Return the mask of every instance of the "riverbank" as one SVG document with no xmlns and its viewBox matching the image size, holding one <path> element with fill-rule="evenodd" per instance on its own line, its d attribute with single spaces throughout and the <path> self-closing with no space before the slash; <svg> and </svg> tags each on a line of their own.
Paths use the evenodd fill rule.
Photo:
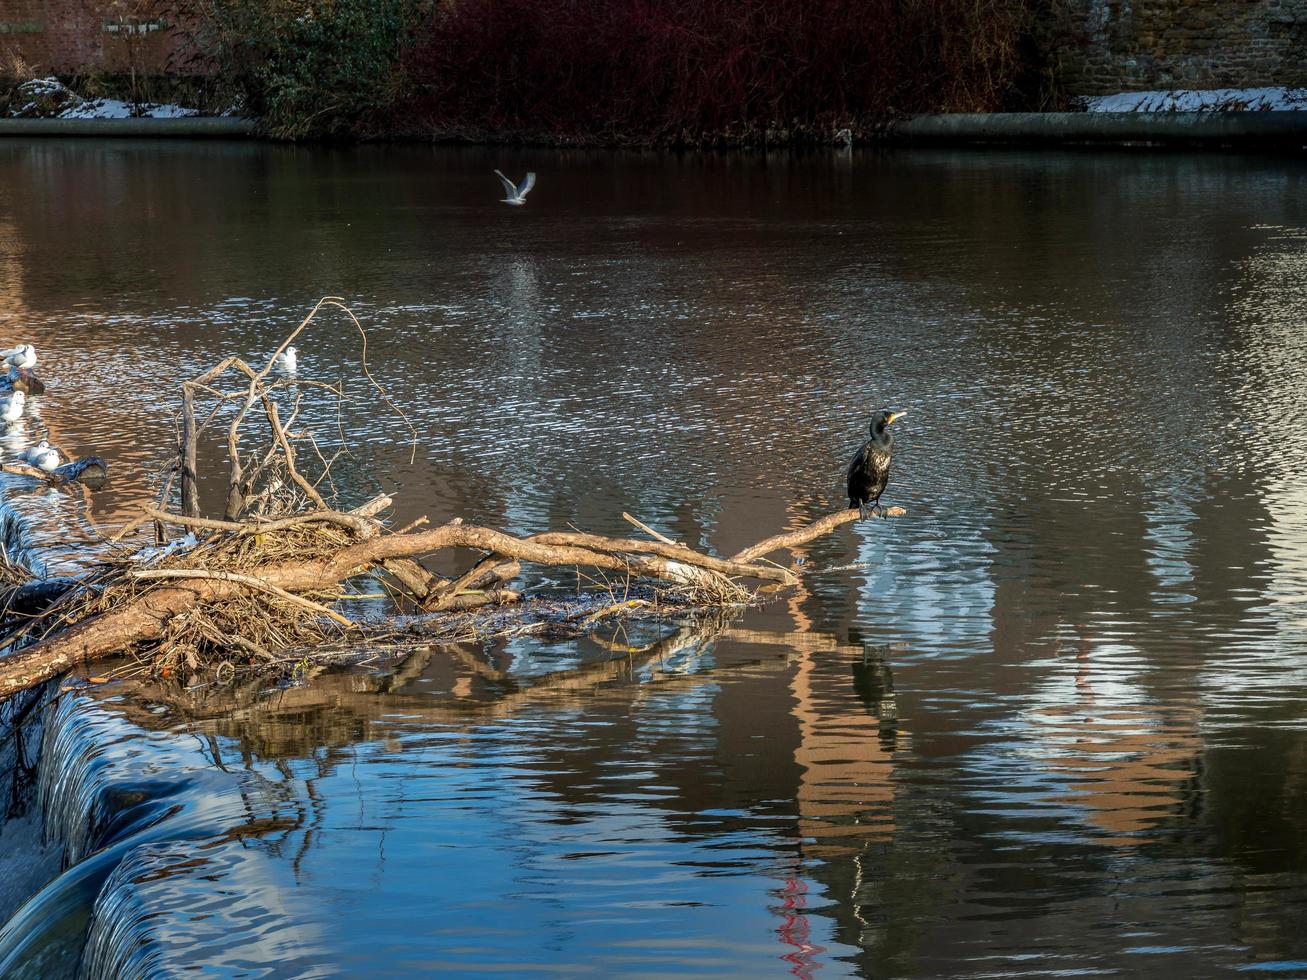
<svg viewBox="0 0 1307 980">
<path fill-rule="evenodd" d="M 1260 112 L 1112 112 L 971 113 L 923 114 L 889 123 L 879 131 L 856 137 L 846 131 L 830 139 L 834 145 L 907 143 L 941 145 L 995 144 L 1056 146 L 1061 145 L 1170 146 L 1221 148 L 1266 148 L 1300 150 L 1307 144 L 1307 111 L 1264 111 Z M 269 138 L 254 119 L 193 116 L 177 118 L 57 119 L 0 119 L 0 137 L 53 137 L 247 139 Z M 526 136 L 499 138 L 487 133 L 480 140 L 432 137 L 431 142 L 479 142 L 489 145 L 559 145 L 557 140 Z M 738 148 L 767 148 L 773 146 L 821 145 L 822 141 L 813 133 L 805 140 L 741 142 Z M 394 142 L 424 142 L 415 136 Z M 720 148 L 733 146 L 725 141 Z"/>
<path fill-rule="evenodd" d="M 0 119 L 0 136 L 37 138 L 56 137 L 146 138 L 198 138 L 247 139 L 259 138 L 258 125 L 253 120 L 230 117 L 212 117 L 195 116 L 178 118 L 54 119 Z"/>
<path fill-rule="evenodd" d="M 1219 112 L 1086 112 L 923 114 L 890 124 L 885 131 L 889 138 L 913 143 L 954 144 L 1079 145 L 1123 145 L 1301 149 L 1307 142 L 1307 111 Z"/>
</svg>

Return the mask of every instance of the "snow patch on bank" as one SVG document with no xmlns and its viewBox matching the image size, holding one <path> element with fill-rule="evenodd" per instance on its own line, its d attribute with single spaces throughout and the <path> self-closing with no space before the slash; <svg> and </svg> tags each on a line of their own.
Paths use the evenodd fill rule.
<svg viewBox="0 0 1307 980">
<path fill-rule="evenodd" d="M 32 97 L 56 95 L 69 91 L 57 78 L 51 77 L 28 80 L 20 86 L 20 91 Z"/>
<path fill-rule="evenodd" d="M 1307 88 L 1264 87 L 1260 88 L 1126 92 L 1105 96 L 1079 97 L 1079 101 L 1087 112 L 1191 112 L 1214 111 L 1284 111 L 1307 110 Z"/>
<path fill-rule="evenodd" d="M 200 115 L 200 110 L 169 104 L 141 103 L 135 104 L 113 99 L 95 99 L 85 101 L 60 113 L 58 118 L 71 119 L 115 119 L 138 118 L 174 118 L 191 117 Z"/>
<path fill-rule="evenodd" d="M 182 118 L 200 116 L 201 110 L 171 104 L 137 103 L 105 98 L 83 99 L 54 77 L 27 80 L 18 86 L 9 99 L 8 117 L 17 118 L 106 119 L 149 118 Z M 0 92 L 0 106 L 5 93 Z"/>
</svg>

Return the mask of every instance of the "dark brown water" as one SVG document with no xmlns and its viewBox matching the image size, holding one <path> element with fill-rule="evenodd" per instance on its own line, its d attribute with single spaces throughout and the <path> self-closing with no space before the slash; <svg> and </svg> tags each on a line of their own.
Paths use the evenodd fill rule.
<svg viewBox="0 0 1307 980">
<path fill-rule="evenodd" d="M 110 459 L 115 487 L 90 497 L 11 484 L 4 493 L 52 563 L 84 561 L 152 488 L 168 453 L 177 381 L 232 353 L 266 356 L 321 294 L 343 295 L 368 331 L 368 368 L 414 424 L 418 441 L 361 376 L 358 333 L 345 317 L 325 316 L 299 344 L 301 378 L 344 382 L 352 397 L 340 429 L 352 452 L 332 470 L 344 499 L 393 492 L 401 520 L 460 516 L 522 532 L 569 526 L 624 533 L 623 509 L 686 541 L 723 552 L 841 505 L 840 476 L 875 407 L 906 408 L 888 501 L 909 508 L 898 522 L 866 522 L 810 547 L 804 586 L 740 620 L 674 633 L 424 651 L 394 670 L 329 673 L 272 696 L 116 684 L 60 700 L 45 716 L 40 787 L 10 806 L 7 909 L 72 863 L 0 932 L 0 963 L 14 975 L 174 976 L 202 966 L 220 976 L 994 976 L 1307 974 L 1307 490 L 1307 332 L 1307 178 L 1295 160 L 1139 154 L 920 153 L 708 158 L 552 152 L 15 141 L 0 143 L 0 343 L 34 342 L 50 392 L 35 406 L 56 443 Z M 494 168 L 540 173 L 527 208 L 499 206 Z M 308 419 L 334 430 L 335 411 L 319 404 Z M 4 444 L 40 437 L 34 422 Z"/>
</svg>

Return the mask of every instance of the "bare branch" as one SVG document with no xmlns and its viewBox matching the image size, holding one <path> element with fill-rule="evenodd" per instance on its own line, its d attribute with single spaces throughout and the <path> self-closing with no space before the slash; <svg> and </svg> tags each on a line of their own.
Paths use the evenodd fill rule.
<svg viewBox="0 0 1307 980">
<path fill-rule="evenodd" d="M 750 562 L 778 550 L 793 548 L 828 534 L 841 525 L 858 520 L 860 516 L 859 511 L 855 508 L 829 514 L 799 529 L 775 535 L 745 549 L 735 555 L 732 560 L 736 562 Z M 884 517 L 896 517 L 905 515 L 907 511 L 901 507 L 889 507 L 884 512 Z"/>
</svg>

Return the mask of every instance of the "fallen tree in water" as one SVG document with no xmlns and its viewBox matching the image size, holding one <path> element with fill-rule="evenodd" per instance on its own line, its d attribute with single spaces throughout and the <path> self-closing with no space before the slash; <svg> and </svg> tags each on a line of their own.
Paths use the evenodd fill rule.
<svg viewBox="0 0 1307 980">
<path fill-rule="evenodd" d="M 160 676 L 276 669 L 343 640 L 355 647 L 401 630 L 439 639 L 493 636 L 538 622 L 540 610 L 558 596 L 526 596 L 509 586 L 525 565 L 589 570 L 607 576 L 599 601 L 554 618 L 576 629 L 615 616 L 662 616 L 687 610 L 744 605 L 758 598 L 760 588 L 794 586 L 799 573 L 766 559 L 776 551 L 805 544 L 859 518 L 856 508 L 833 513 L 802 527 L 769 537 L 730 557 L 718 557 L 677 544 L 629 518 L 655 539 L 611 537 L 572 531 L 519 536 L 454 520 L 437 527 L 388 529 L 380 516 L 392 502 L 383 495 L 349 511 L 332 508 L 298 466 L 296 442 L 311 444 L 327 475 L 331 467 L 307 433 L 292 433 L 300 392 L 283 423 L 275 396 L 283 381 L 269 380 L 277 354 L 259 372 L 233 357 L 183 386 L 178 455 L 159 500 L 115 536 L 118 541 L 148 524 L 156 529 L 156 547 L 130 550 L 119 545 L 107 559 L 80 578 L 54 583 L 15 582 L 10 588 L 7 642 L 15 651 L 0 660 L 0 701 L 73 668 L 123 653 L 134 656 L 143 669 Z M 223 519 L 207 518 L 198 513 L 197 440 L 225 405 L 236 407 L 227 427 L 227 495 Z M 359 623 L 341 611 L 341 604 L 357 596 L 346 583 L 364 574 L 383 583 L 399 608 L 418 615 Z M 453 579 L 435 575 L 417 560 L 454 550 L 474 553 L 470 569 Z M 253 447 L 243 427 L 260 408 L 262 437 Z M 214 386 L 228 372 L 243 378 L 239 392 L 222 391 Z M 324 306 L 342 304 L 329 298 L 319 304 L 276 353 L 290 344 Z M 196 411 L 197 396 L 212 397 L 217 407 L 202 421 Z M 175 476 L 179 485 L 180 510 L 168 508 Z M 492 605 L 502 613 L 491 623 L 483 614 Z"/>
</svg>

